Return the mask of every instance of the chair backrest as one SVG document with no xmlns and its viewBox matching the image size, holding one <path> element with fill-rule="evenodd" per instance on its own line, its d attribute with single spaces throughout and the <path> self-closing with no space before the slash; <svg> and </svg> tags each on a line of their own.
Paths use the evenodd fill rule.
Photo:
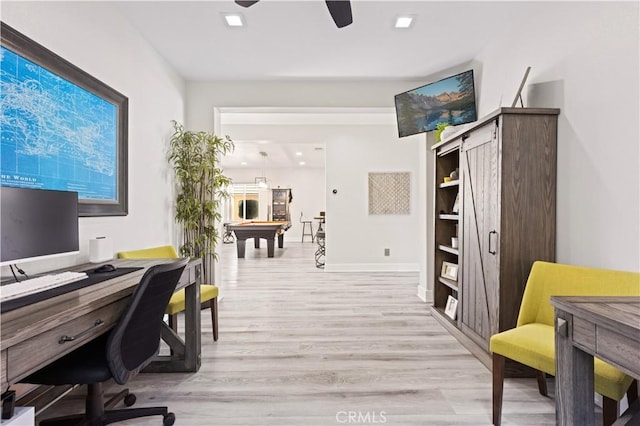
<svg viewBox="0 0 640 426">
<path fill-rule="evenodd" d="M 129 259 L 146 259 L 173 258 L 177 259 L 180 257 L 172 245 L 166 245 L 164 246 L 160 246 L 137 250 L 129 251 L 118 252 L 117 255 L 118 258 Z"/>
<path fill-rule="evenodd" d="M 517 326 L 533 323 L 541 323 L 553 326 L 554 320 L 554 309 L 550 302 L 550 296 L 640 296 L 640 273 L 619 271 L 536 261 L 533 265 L 525 288 L 517 322 Z"/>
<path fill-rule="evenodd" d="M 165 310 L 183 271 L 189 260 L 184 258 L 171 263 L 152 266 L 145 273 L 132 295 L 127 307 L 109 336 L 107 344 L 107 360 L 114 379 L 118 384 L 124 384 L 150 362 L 159 349 L 161 327 Z"/>
<path fill-rule="evenodd" d="M 303 212 L 301 211 L 300 215 L 299 222 L 302 223 L 304 222 L 303 217 Z"/>
</svg>

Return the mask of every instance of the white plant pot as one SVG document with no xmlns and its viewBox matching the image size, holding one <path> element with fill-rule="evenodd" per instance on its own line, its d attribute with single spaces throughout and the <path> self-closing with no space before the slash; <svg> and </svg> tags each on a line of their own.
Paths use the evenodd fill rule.
<svg viewBox="0 0 640 426">
<path fill-rule="evenodd" d="M 441 141 L 446 139 L 455 133 L 456 133 L 457 129 L 453 126 L 449 126 L 442 130 L 440 137 Z"/>
</svg>

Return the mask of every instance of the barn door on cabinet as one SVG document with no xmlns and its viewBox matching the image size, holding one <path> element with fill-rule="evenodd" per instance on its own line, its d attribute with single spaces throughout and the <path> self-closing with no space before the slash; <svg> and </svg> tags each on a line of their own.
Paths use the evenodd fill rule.
<svg viewBox="0 0 640 426">
<path fill-rule="evenodd" d="M 465 302 L 462 311 L 462 326 L 475 341 L 488 350 L 488 342 L 491 335 L 498 331 L 499 309 L 499 227 L 500 219 L 499 178 L 500 174 L 499 147 L 499 127 L 496 120 L 479 129 L 473 131 L 463 143 L 461 153 L 461 166 L 463 173 L 463 213 L 462 218 L 463 236 L 462 275 L 461 284 Z"/>
</svg>

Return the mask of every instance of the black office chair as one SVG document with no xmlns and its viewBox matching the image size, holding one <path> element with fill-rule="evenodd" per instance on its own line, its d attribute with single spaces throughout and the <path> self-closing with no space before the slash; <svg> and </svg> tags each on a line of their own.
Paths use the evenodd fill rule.
<svg viewBox="0 0 640 426">
<path fill-rule="evenodd" d="M 38 424 L 47 426 L 77 424 L 88 425 L 103 425 L 134 418 L 156 415 L 163 415 L 163 426 L 172 426 L 175 421 L 175 415 L 168 412 L 168 407 L 149 407 L 115 410 L 106 410 L 123 398 L 126 406 L 131 406 L 135 401 L 135 396 L 126 390 L 104 405 L 102 383 L 112 378 L 119 384 L 124 384 L 148 364 L 158 352 L 163 315 L 188 259 L 182 259 L 175 262 L 151 267 L 146 271 L 131 297 L 130 303 L 112 330 L 80 347 L 58 360 L 25 378 L 22 382 L 45 385 L 86 384 L 88 388 L 86 400 L 86 412 L 82 414 L 43 420 Z"/>
</svg>

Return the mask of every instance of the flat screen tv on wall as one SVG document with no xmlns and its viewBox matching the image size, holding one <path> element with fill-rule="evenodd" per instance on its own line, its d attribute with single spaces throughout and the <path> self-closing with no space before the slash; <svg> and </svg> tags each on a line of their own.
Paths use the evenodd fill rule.
<svg viewBox="0 0 640 426">
<path fill-rule="evenodd" d="M 395 96 L 395 105 L 399 136 L 403 137 L 434 130 L 439 123 L 447 123 L 451 125 L 457 125 L 477 121 L 473 69 L 408 91 Z"/>
</svg>

